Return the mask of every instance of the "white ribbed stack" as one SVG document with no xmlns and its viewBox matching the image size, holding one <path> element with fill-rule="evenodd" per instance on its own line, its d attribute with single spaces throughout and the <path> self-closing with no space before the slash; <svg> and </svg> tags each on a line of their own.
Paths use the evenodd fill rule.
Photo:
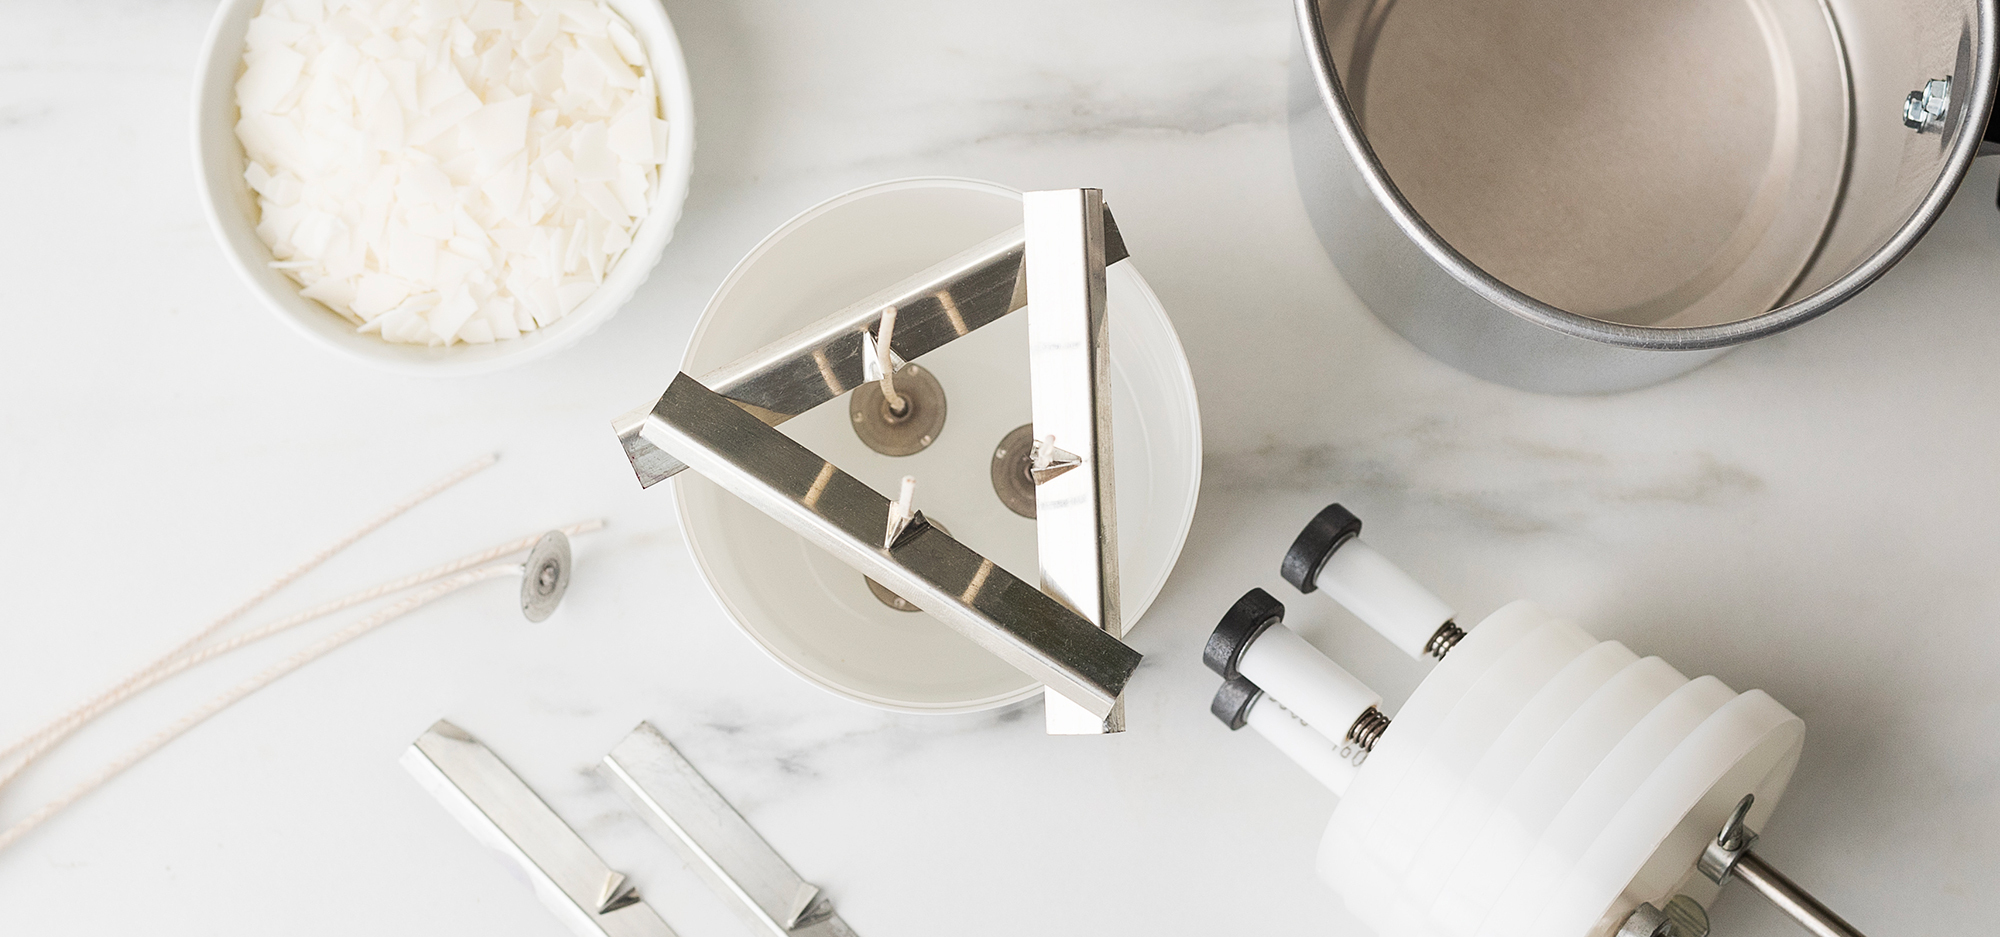
<svg viewBox="0 0 2000 937">
<path fill-rule="evenodd" d="M 1749 826 L 1760 827 L 1776 805 L 1796 765 L 1803 738 L 1803 722 L 1760 690 L 1738 694 L 1711 676 L 1690 680 L 1658 658 L 1639 658 L 1617 642 L 1603 642 L 1527 602 L 1517 602 L 1500 609 L 1468 634 L 1416 689 L 1350 782 L 1322 840 L 1318 869 L 1353 911 L 1387 937 L 1607 937 L 1641 901 L 1663 906 L 1678 893 L 1708 905 L 1717 888 L 1692 870 L 1697 856 L 1745 793 L 1757 795 Z"/>
</svg>

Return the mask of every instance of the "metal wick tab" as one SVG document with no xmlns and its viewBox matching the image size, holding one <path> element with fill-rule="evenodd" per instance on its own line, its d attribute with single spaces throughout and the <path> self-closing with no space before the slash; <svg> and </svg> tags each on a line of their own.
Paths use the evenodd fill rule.
<svg viewBox="0 0 2000 937">
<path fill-rule="evenodd" d="M 1024 424 L 1008 432 L 994 449 L 990 464 L 990 480 L 996 496 L 1012 513 L 1032 520 L 1036 518 L 1036 487 L 1032 474 L 1034 452 L 1036 447 L 1032 424 Z"/>
<path fill-rule="evenodd" d="M 520 570 L 522 581 L 520 592 L 521 611 L 528 621 L 539 623 L 549 618 L 561 601 L 570 583 L 573 558 L 568 537 L 559 530 L 553 530 L 544 534 L 531 550 Z"/>
<path fill-rule="evenodd" d="M 929 447 L 942 432 L 948 410 L 943 386 L 932 373 L 918 365 L 907 363 L 891 349 L 895 333 L 896 307 L 892 305 L 883 309 L 876 333 L 861 332 L 863 375 L 869 382 L 854 389 L 850 396 L 850 415 L 857 438 L 877 453 L 896 457 L 912 455 Z"/>
</svg>

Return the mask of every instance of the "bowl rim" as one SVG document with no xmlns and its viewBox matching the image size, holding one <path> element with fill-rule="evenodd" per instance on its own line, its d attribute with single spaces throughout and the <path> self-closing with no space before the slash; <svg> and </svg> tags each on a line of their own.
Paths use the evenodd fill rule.
<svg viewBox="0 0 2000 937">
<path fill-rule="evenodd" d="M 733 626 L 783 669 L 805 681 L 842 698 L 887 711 L 914 715 L 933 716 L 972 714 L 1014 706 L 1042 696 L 1044 685 L 1032 683 L 1021 689 L 976 699 L 929 705 L 878 696 L 832 682 L 784 653 L 748 623 L 751 618 L 721 589 L 707 553 L 696 541 L 684 486 L 687 473 L 680 473 L 670 480 L 681 539 L 700 572 L 703 585 L 722 608 Z M 1024 192 L 1002 184 L 968 177 L 935 175 L 904 177 L 866 184 L 829 197 L 797 213 L 764 237 L 742 257 L 711 294 L 684 349 L 680 367 L 684 371 L 713 323 L 716 304 L 779 242 L 808 223 L 837 208 L 878 194 L 909 189 L 948 188 L 1019 198 Z M 1160 585 L 1132 617 L 1134 624 L 1158 600 L 1178 563 L 1199 508 L 1203 463 L 1199 394 L 1179 334 L 1150 283 L 1128 262 L 1127 274 L 1168 327 L 1163 332 L 1172 353 L 1170 357 L 1175 380 L 1188 391 L 1188 432 L 1194 448 L 1189 484 L 1192 496 L 1186 523 L 1178 526 Z"/>
<path fill-rule="evenodd" d="M 246 218 L 226 218 L 221 195 L 209 184 L 211 158 L 222 158 L 208 147 L 204 127 L 215 110 L 227 108 L 232 129 L 235 121 L 234 79 L 220 80 L 214 64 L 225 29 L 260 12 L 264 0 L 222 0 L 210 22 L 197 57 L 191 120 L 191 140 L 197 193 L 212 236 L 239 278 L 263 305 L 293 332 L 339 357 L 379 371 L 433 377 L 486 374 L 531 363 L 567 349 L 591 334 L 622 309 L 650 277 L 683 215 L 691 178 L 694 146 L 694 113 L 691 84 L 678 34 L 663 5 L 651 0 L 606 0 L 630 22 L 635 10 L 658 30 L 662 43 L 647 42 L 651 29 L 639 27 L 668 129 L 668 152 L 659 169 L 658 187 L 647 217 L 639 223 L 646 241 L 635 241 L 592 294 L 558 323 L 537 331 L 541 339 L 520 338 L 477 347 L 501 349 L 467 360 L 458 343 L 441 349 L 379 341 L 380 351 L 364 344 L 336 342 L 309 323 L 272 290 L 231 238 L 232 223 L 249 229 L 255 242 L 254 224 Z M 238 156 L 245 156 L 232 131 L 230 138 Z M 319 307 L 325 315 L 340 318 L 338 313 Z M 240 45 L 232 53 L 240 61 Z M 290 298 L 298 299 L 295 283 Z"/>
<path fill-rule="evenodd" d="M 1407 199 L 1376 155 L 1348 97 L 1326 30 L 1320 0 L 1294 0 L 1295 23 L 1318 103 L 1331 120 L 1344 155 L 1353 161 L 1370 196 L 1424 255 L 1467 289 L 1509 314 L 1559 333 L 1614 347 L 1656 351 L 1695 351 L 1727 348 L 1794 328 L 1849 300 L 1876 281 L 1905 256 L 1943 214 L 1981 150 L 1983 125 L 1970 116 L 1961 117 L 1945 138 L 1946 164 L 1910 213 L 1869 255 L 1838 277 L 1809 294 L 1770 309 L 1732 321 L 1698 326 L 1639 326 L 1605 320 L 1563 309 L 1532 297 L 1480 268 L 1439 235 Z M 1972 25 L 1973 58 L 1969 97 L 1961 115 L 1990 114 L 2000 93 L 2000 9 L 1993 0 L 1977 0 L 1977 23 Z"/>
</svg>

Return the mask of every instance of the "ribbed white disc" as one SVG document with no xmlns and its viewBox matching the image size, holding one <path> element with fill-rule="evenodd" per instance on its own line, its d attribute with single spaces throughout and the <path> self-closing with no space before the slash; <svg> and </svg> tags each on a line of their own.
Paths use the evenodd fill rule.
<svg viewBox="0 0 2000 937">
<path fill-rule="evenodd" d="M 1531 633 L 1519 639 L 1470 685 L 1459 702 L 1431 735 L 1402 784 L 1388 799 L 1363 842 L 1392 875 L 1404 875 L 1440 817 L 1439 805 L 1451 802 L 1482 757 L 1533 695 L 1571 661 L 1598 642 L 1568 622 L 1551 619 Z"/>
<path fill-rule="evenodd" d="M 1714 677 L 1702 677 L 1686 683 L 1654 707 L 1619 742 L 1564 805 L 1542 837 L 1490 917 L 1484 932 L 1499 937 L 1524 937 L 1551 896 L 1610 821 L 1698 725 L 1737 695 Z"/>
<path fill-rule="evenodd" d="M 1413 901 L 1427 907 L 1435 902 L 1495 802 L 1493 791 L 1508 789 L 1533 757 L 1585 700 L 1623 669 L 1639 659 L 1616 641 L 1599 643 L 1569 663 L 1557 676 L 1544 685 L 1487 750 L 1459 793 L 1439 814 L 1438 821 L 1404 878 Z"/>
<path fill-rule="evenodd" d="M 1640 901 L 1660 906 L 1679 893 L 1707 904 L 1715 889 L 1692 873 L 1694 859 L 1744 792 L 1757 794 L 1752 826 L 1768 817 L 1796 765 L 1804 728 L 1797 718 L 1759 691 L 1738 695 L 1712 676 L 1689 680 L 1659 658 L 1640 659 L 1616 642 L 1602 642 L 1526 603 L 1513 603 L 1482 622 L 1419 686 L 1354 777 L 1320 844 L 1320 872 L 1356 914 L 1385 937 L 1609 937 Z"/>
<path fill-rule="evenodd" d="M 1358 838 L 1373 826 L 1383 804 L 1393 795 L 1437 726 L 1446 718 L 1473 682 L 1518 639 L 1534 631 L 1552 618 L 1533 603 L 1522 601 L 1508 604 L 1485 619 L 1434 669 L 1394 716 L 1391 727 L 1377 743 L 1363 771 L 1359 773 L 1333 814 L 1332 822 L 1349 827 Z"/>
<path fill-rule="evenodd" d="M 1764 825 L 1784 792 L 1802 751 L 1804 723 L 1760 690 L 1750 690 L 1713 712 L 1626 803 L 1577 862 L 1529 932 L 1537 934 L 1574 934 L 1604 937 L 1614 934 L 1625 916 L 1642 901 L 1661 907 L 1676 894 L 1688 894 L 1706 907 L 1716 895 L 1716 887 L 1691 869 L 1696 858 L 1746 792 L 1757 797 L 1747 822 L 1753 829 Z"/>
</svg>

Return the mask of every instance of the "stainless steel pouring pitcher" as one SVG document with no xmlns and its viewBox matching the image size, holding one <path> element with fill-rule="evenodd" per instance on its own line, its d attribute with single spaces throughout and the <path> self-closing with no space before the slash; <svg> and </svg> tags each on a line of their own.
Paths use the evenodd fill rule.
<svg viewBox="0 0 2000 937">
<path fill-rule="evenodd" d="M 1380 318 L 1426 352 L 1476 376 L 1525 389 L 1563 393 L 1611 392 L 1651 384 L 1691 370 L 1737 345 L 1803 323 L 1860 292 L 1903 256 L 1939 216 L 1980 152 L 2000 152 L 2000 127 L 1988 130 L 1996 83 L 1996 0 L 1296 0 L 1304 51 L 1294 69 L 1290 133 L 1301 191 L 1320 237 L 1350 285 Z"/>
</svg>

